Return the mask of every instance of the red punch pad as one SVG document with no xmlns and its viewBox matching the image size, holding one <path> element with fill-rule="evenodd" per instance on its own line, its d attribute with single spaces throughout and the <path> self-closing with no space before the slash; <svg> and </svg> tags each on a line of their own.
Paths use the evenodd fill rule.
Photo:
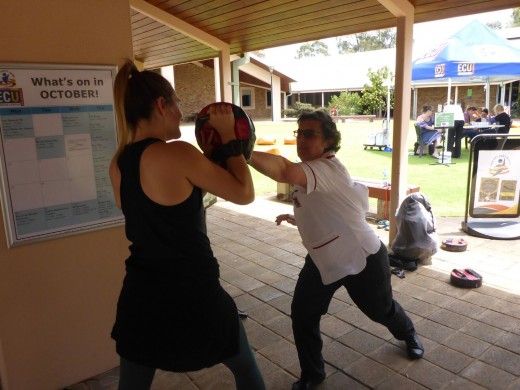
<svg viewBox="0 0 520 390">
<path fill-rule="evenodd" d="M 453 238 L 449 238 L 442 241 L 442 249 L 453 252 L 461 252 L 465 251 L 467 247 L 467 243 L 464 239 L 460 238 L 461 239 Z"/>
<path fill-rule="evenodd" d="M 482 276 L 474 270 L 470 269 L 453 269 L 450 275 L 450 281 L 454 286 L 466 288 L 476 288 L 482 286 Z"/>
<path fill-rule="evenodd" d="M 237 138 L 240 142 L 244 156 L 248 159 L 253 149 L 256 140 L 254 123 L 241 107 L 230 103 L 223 102 L 221 103 L 213 103 L 203 108 L 197 116 L 195 124 L 195 134 L 198 145 L 202 148 L 203 140 L 212 139 L 211 144 L 215 147 L 222 145 L 222 143 L 219 133 L 208 123 L 209 115 L 209 108 L 213 105 L 218 105 L 223 104 L 231 106 L 235 120 L 235 133 Z"/>
</svg>

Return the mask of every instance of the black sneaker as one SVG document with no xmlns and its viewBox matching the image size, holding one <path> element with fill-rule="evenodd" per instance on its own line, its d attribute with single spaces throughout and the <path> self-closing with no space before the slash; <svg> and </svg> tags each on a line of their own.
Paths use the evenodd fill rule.
<svg viewBox="0 0 520 390">
<path fill-rule="evenodd" d="M 424 348 L 421 342 L 418 338 L 416 334 L 404 340 L 406 343 L 406 348 L 408 355 L 411 359 L 417 359 L 422 358 L 422 357 L 424 353 Z"/>
<path fill-rule="evenodd" d="M 304 379 L 300 379 L 292 385 L 292 390 L 312 390 L 317 389 L 318 386 L 322 383 L 324 379 L 314 380 Z"/>
</svg>

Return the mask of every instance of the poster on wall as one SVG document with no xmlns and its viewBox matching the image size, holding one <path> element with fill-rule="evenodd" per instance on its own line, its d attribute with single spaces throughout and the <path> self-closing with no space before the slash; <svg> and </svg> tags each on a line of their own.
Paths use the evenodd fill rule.
<svg viewBox="0 0 520 390">
<path fill-rule="evenodd" d="M 520 210 L 519 206 L 520 198 L 520 151 L 516 150 L 480 150 L 479 153 L 477 170 L 475 178 L 475 184 L 470 211 L 471 217 L 498 218 L 506 217 L 513 218 L 520 216 Z"/>
<path fill-rule="evenodd" d="M 116 68 L 111 66 L 38 65 L 0 64 L 0 137 L 2 204 L 8 242 L 10 246 L 121 224 L 124 218 L 116 205 L 108 174 L 109 165 L 116 149 L 116 123 L 112 89 Z"/>
</svg>

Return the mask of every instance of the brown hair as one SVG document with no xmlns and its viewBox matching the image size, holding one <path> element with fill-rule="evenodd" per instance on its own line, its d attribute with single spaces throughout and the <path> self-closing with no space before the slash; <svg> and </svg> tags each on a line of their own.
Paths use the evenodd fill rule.
<svg viewBox="0 0 520 390">
<path fill-rule="evenodd" d="M 157 73 L 150 71 L 139 71 L 132 61 L 127 60 L 118 72 L 114 84 L 114 97 L 115 107 L 118 124 L 118 147 L 115 155 L 119 155 L 127 144 L 131 142 L 135 135 L 136 128 L 138 123 L 141 119 L 150 119 L 155 101 L 160 97 L 164 97 L 167 103 L 171 103 L 175 95 L 175 92 L 169 81 Z"/>
</svg>

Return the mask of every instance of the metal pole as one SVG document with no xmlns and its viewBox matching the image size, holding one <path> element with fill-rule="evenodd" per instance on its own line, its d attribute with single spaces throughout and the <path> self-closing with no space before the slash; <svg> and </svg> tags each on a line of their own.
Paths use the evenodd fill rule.
<svg viewBox="0 0 520 390">
<path fill-rule="evenodd" d="M 387 134 L 389 130 L 390 116 L 390 101 L 391 83 L 390 78 L 388 78 L 387 81 L 387 119 L 386 128 L 386 132 Z"/>
<path fill-rule="evenodd" d="M 450 103 L 451 99 L 451 77 L 449 77 L 448 80 L 448 84 L 447 99 L 446 103 L 448 104 L 452 104 Z"/>
<path fill-rule="evenodd" d="M 269 66 L 270 76 L 271 94 L 271 104 L 272 118 L 273 123 L 274 121 L 274 103 L 273 84 L 273 76 L 274 66 Z"/>
</svg>

